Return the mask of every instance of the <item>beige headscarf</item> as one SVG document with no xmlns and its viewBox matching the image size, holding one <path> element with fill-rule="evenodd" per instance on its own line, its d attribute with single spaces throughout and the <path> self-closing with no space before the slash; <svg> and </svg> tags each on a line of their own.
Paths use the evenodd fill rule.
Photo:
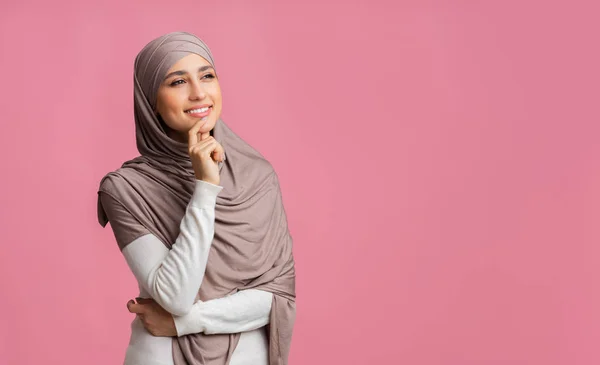
<svg viewBox="0 0 600 365">
<path fill-rule="evenodd" d="M 197 297 L 204 301 L 225 296 L 241 290 L 255 288 L 274 293 L 269 327 L 269 361 L 271 365 L 287 363 L 295 316 L 295 273 L 292 245 L 277 175 L 268 161 L 230 129 L 222 120 L 218 120 L 212 132 L 213 136 L 224 147 L 226 159 L 219 167 L 222 190 L 217 198 L 215 217 L 215 233 L 204 278 Z M 193 192 L 195 179 L 186 144 L 174 140 L 167 136 L 159 120 L 153 112 L 158 87 L 169 68 L 181 58 L 192 53 L 200 55 L 215 67 L 209 48 L 202 41 L 190 33 L 176 32 L 159 37 L 145 46 L 135 59 L 134 96 L 137 148 L 141 156 L 124 163 L 121 168 L 106 175 L 101 181 L 99 191 L 110 195 L 125 207 L 140 225 L 156 236 L 169 248 L 179 234 L 179 225 Z M 173 339 L 173 355 L 175 364 L 207 365 L 228 364 L 239 339 L 239 334 L 221 335 L 192 334 Z M 125 237 L 131 234 L 126 223 L 119 222 L 115 235 Z M 98 220 L 104 227 L 109 221 L 98 198 Z"/>
</svg>

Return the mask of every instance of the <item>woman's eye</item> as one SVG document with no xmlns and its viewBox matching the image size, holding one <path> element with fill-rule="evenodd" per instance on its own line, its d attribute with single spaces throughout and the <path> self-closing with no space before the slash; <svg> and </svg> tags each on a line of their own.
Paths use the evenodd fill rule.
<svg viewBox="0 0 600 365">
<path fill-rule="evenodd" d="M 178 84 L 183 83 L 183 80 L 177 80 L 173 82 L 169 85 L 173 86 L 180 85 Z"/>
<path fill-rule="evenodd" d="M 207 78 L 209 79 L 213 79 L 215 76 L 211 73 L 205 75 L 201 78 L 203 79 Z"/>
</svg>

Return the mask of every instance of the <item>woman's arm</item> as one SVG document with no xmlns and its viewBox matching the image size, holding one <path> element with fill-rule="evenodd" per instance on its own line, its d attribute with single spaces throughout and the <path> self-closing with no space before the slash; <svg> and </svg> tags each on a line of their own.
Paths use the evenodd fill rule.
<svg viewBox="0 0 600 365">
<path fill-rule="evenodd" d="M 122 252 L 129 266 L 141 287 L 145 289 L 156 302 L 167 311 L 176 315 L 184 315 L 191 310 L 204 276 L 210 247 L 214 234 L 214 226 L 216 197 L 223 187 L 196 179 L 195 189 L 180 225 L 180 232 L 170 250 L 155 236 L 149 233 L 137 238 L 128 244 L 119 243 L 124 247 Z M 123 219 L 131 220 L 131 217 L 123 206 L 107 194 L 101 194 L 102 203 L 110 222 L 114 222 Z M 127 229 L 116 224 L 110 223 L 113 229 Z M 115 237 L 123 237 L 115 231 Z"/>
<path fill-rule="evenodd" d="M 239 333 L 253 330 L 264 326 L 269 323 L 270 314 L 273 295 L 272 293 L 256 289 L 249 289 L 240 291 L 228 296 L 203 302 L 201 301 L 196 302 L 189 313 L 183 316 L 173 316 L 178 337 L 192 333 L 219 334 Z"/>
</svg>

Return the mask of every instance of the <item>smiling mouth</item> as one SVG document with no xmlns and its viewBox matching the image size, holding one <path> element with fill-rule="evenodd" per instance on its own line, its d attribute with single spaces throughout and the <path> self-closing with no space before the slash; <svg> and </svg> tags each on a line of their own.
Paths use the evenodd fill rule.
<svg viewBox="0 0 600 365">
<path fill-rule="evenodd" d="M 212 107 L 211 105 L 210 107 L 206 107 L 194 109 L 186 110 L 185 113 L 192 114 L 200 114 L 205 113 L 211 109 Z"/>
<path fill-rule="evenodd" d="M 212 105 L 206 107 L 190 109 L 191 110 L 186 110 L 185 113 L 195 118 L 200 118 L 204 121 L 209 116 L 212 110 Z"/>
</svg>

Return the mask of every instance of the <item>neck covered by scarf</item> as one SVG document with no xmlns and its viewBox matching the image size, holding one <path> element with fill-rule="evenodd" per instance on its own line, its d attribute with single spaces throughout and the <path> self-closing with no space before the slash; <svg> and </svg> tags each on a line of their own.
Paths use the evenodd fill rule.
<svg viewBox="0 0 600 365">
<path fill-rule="evenodd" d="M 197 298 L 204 301 L 222 297 L 242 290 L 254 288 L 274 293 L 269 326 L 269 365 L 287 364 L 295 316 L 295 270 L 292 249 L 292 238 L 289 232 L 277 175 L 269 162 L 257 151 L 232 131 L 222 120 L 218 120 L 212 132 L 214 137 L 224 147 L 226 159 L 219 166 L 222 190 L 217 198 L 215 210 L 215 232 L 204 277 Z M 200 39 L 188 33 L 178 32 L 165 35 L 152 41 L 138 54 L 135 64 L 134 87 L 134 104 L 137 146 L 141 156 L 126 162 L 117 170 L 106 175 L 101 182 L 109 178 L 116 189 L 110 192 L 142 225 L 157 237 L 169 248 L 179 234 L 179 226 L 194 190 L 195 178 L 186 144 L 168 138 L 153 110 L 156 100 L 156 92 L 162 78 L 170 67 L 181 58 L 191 53 L 199 54 L 215 67 L 210 50 Z M 216 365 L 227 364 L 239 340 L 239 334 L 206 335 L 192 334 L 173 339 L 173 358 L 176 365 Z M 98 203 L 98 220 L 104 227 L 108 222 L 99 198 Z"/>
</svg>

